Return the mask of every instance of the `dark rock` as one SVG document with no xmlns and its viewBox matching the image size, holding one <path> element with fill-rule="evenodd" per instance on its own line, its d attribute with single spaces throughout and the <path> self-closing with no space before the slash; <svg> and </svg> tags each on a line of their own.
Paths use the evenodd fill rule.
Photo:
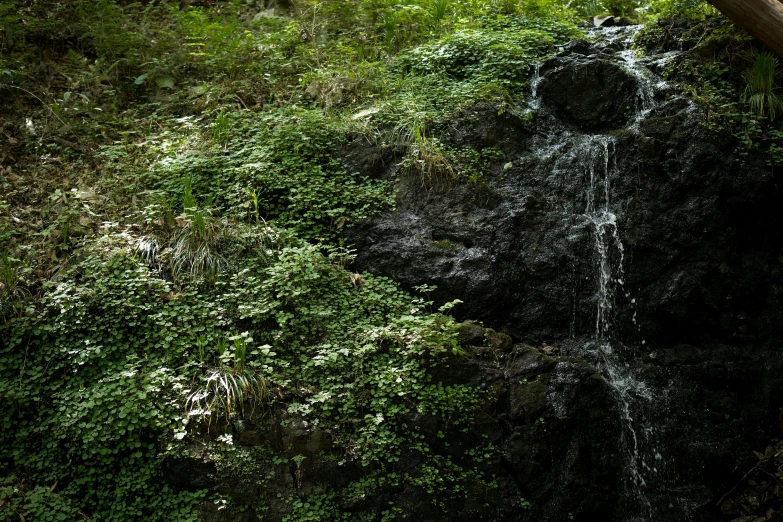
<svg viewBox="0 0 783 522">
<path fill-rule="evenodd" d="M 512 340 L 510 336 L 504 333 L 500 333 L 490 328 L 484 328 L 470 321 L 466 321 L 458 326 L 458 334 L 461 346 L 470 355 L 477 357 L 491 357 L 498 358 L 502 356 L 511 349 L 512 344 Z"/>
<path fill-rule="evenodd" d="M 508 374 L 513 378 L 518 378 L 522 379 L 543 372 L 549 371 L 555 365 L 555 359 L 547 356 L 532 347 L 524 345 L 518 345 L 514 347 L 512 358 L 507 367 Z"/>
<path fill-rule="evenodd" d="M 543 414 L 548 404 L 546 383 L 537 380 L 529 381 L 526 379 L 516 384 L 511 385 L 510 398 L 510 406 L 509 417 L 513 420 L 535 421 Z"/>
<path fill-rule="evenodd" d="M 287 421 L 282 431 L 282 441 L 284 449 L 289 449 L 295 453 L 309 455 L 316 453 L 323 450 L 330 450 L 333 443 L 333 438 L 330 430 L 323 430 L 319 428 L 310 426 L 308 422 L 298 418 L 292 418 Z"/>
<path fill-rule="evenodd" d="M 541 66 L 541 107 L 530 120 L 505 107 L 481 104 L 429 129 L 449 147 L 500 148 L 504 157 L 491 167 L 482 183 L 426 188 L 407 178 L 400 179 L 397 209 L 355 225 L 345 235 L 357 248 L 357 268 L 393 277 L 409 288 L 424 283 L 437 285 L 436 301 L 464 300 L 459 312 L 509 334 L 466 321 L 459 328 L 460 345 L 469 356 L 448 356 L 428 376 L 445 386 L 468 385 L 487 391 L 470 430 L 444 433 L 444 420 L 414 411 L 403 419 L 408 428 L 425 436 L 436 454 L 456 459 L 460 446 L 488 440 L 502 452 L 481 463 L 483 473 L 496 476 L 497 490 L 480 491 L 451 506 L 448 518 L 428 492 L 407 482 L 336 500 L 347 513 L 379 513 L 391 502 L 413 521 L 466 520 L 638 520 L 712 522 L 720 518 L 718 502 L 758 460 L 749 449 L 765 447 L 781 435 L 780 408 L 783 403 L 783 356 L 777 348 L 783 332 L 783 300 L 774 289 L 783 284 L 780 186 L 763 159 L 750 152 L 740 163 L 726 140 L 703 132 L 700 109 L 675 92 L 655 87 L 656 68 L 632 71 L 616 50 L 626 44 L 619 38 L 607 45 L 575 42 Z M 275 494 L 300 495 L 342 487 L 379 471 L 355 462 L 337 465 L 342 448 L 332 448 L 329 433 L 295 418 L 285 418 L 274 438 L 251 426 L 237 436 L 240 443 L 252 446 L 266 438 L 289 455 L 306 455 L 302 465 L 259 463 L 264 483 L 224 474 L 204 454 L 166 461 L 164 472 L 173 489 L 223 491 L 241 504 L 270 506 L 270 520 L 280 520 L 287 512 Z M 341 152 L 348 169 L 389 180 L 397 174 L 395 152 L 360 140 Z M 761 516 L 776 498 L 758 496 L 762 476 L 722 504 L 726 516 L 748 513 Z M 601 257 L 616 269 L 604 284 L 612 294 L 603 331 L 598 308 Z M 411 449 L 397 465 L 400 473 L 414 478 L 422 473 L 420 455 Z M 267 447 L 237 448 L 249 455 Z M 520 497 L 530 502 L 528 510 L 519 506 Z M 645 487 L 634 486 L 643 475 Z"/>
<path fill-rule="evenodd" d="M 392 147 L 384 146 L 379 147 L 364 137 L 359 137 L 351 143 L 352 146 L 338 152 L 347 170 L 351 172 L 359 172 L 363 175 L 375 178 L 384 178 L 389 176 L 389 171 L 394 168 L 400 158 L 404 156 L 404 151 L 398 150 Z"/>
<path fill-rule="evenodd" d="M 515 479 L 520 486 L 522 496 L 532 502 L 532 511 L 526 520 L 567 520 L 570 513 L 578 513 L 588 521 L 599 515 L 607 519 L 618 506 L 615 496 L 618 488 L 618 459 L 613 458 L 616 443 L 613 436 L 620 429 L 611 389 L 597 372 L 582 360 L 562 358 L 549 371 L 521 381 L 512 381 L 509 402 L 509 429 L 505 457 L 515 472 Z"/>
<path fill-rule="evenodd" d="M 263 436 L 259 433 L 255 431 L 246 431 L 241 433 L 240 433 L 237 439 L 238 443 L 244 446 L 259 446 L 265 443 L 266 441 Z"/>
<path fill-rule="evenodd" d="M 197 446 L 191 449 L 190 455 L 181 457 L 166 458 L 163 465 L 166 481 L 174 491 L 198 491 L 204 489 L 213 489 L 217 483 L 216 479 L 217 469 L 215 462 L 208 455 L 205 448 Z"/>
<path fill-rule="evenodd" d="M 492 329 L 487 329 L 485 334 L 488 345 L 497 356 L 501 355 L 511 349 L 512 345 L 512 339 L 508 334 L 496 332 Z"/>
<path fill-rule="evenodd" d="M 638 81 L 628 70 L 619 63 L 602 58 L 590 58 L 588 59 L 571 60 L 559 63 L 544 76 L 538 88 L 543 103 L 555 110 L 560 117 L 575 124 L 583 131 L 597 131 L 621 128 L 628 123 L 633 115 L 639 89 Z"/>
<path fill-rule="evenodd" d="M 574 54 L 587 56 L 588 55 L 596 54 L 598 51 L 589 40 L 580 39 L 572 41 L 562 47 L 561 51 L 558 54 L 558 56 L 566 56 Z"/>
<path fill-rule="evenodd" d="M 614 16 L 608 15 L 603 16 L 597 16 L 593 18 L 593 23 L 594 27 L 611 27 L 616 25 L 616 21 Z"/>
<path fill-rule="evenodd" d="M 458 333 L 460 344 L 465 345 L 479 346 L 483 344 L 485 340 L 485 329 L 471 321 L 464 321 L 458 328 Z"/>
<path fill-rule="evenodd" d="M 491 343 L 489 329 L 465 325 L 460 338 L 471 358 L 449 358 L 431 373 L 444 384 L 469 384 L 492 392 L 484 413 L 498 422 L 506 472 L 497 475 L 515 483 L 521 497 L 535 500 L 533 509 L 519 520 L 560 520 L 572 512 L 584 520 L 624 521 L 647 516 L 639 508 L 646 502 L 655 507 L 655 521 L 716 521 L 718 499 L 734 485 L 753 458 L 748 448 L 763 447 L 780 432 L 779 409 L 783 403 L 781 354 L 774 347 L 783 342 L 783 299 L 775 289 L 783 286 L 783 214 L 780 185 L 763 159 L 752 152 L 738 159 L 727 136 L 708 135 L 700 124 L 702 110 L 671 87 L 660 88 L 655 75 L 663 69 L 653 56 L 638 63 L 615 52 L 628 43 L 620 37 L 608 45 L 574 42 L 540 66 L 540 107 L 529 122 L 486 104 L 436 128 L 438 138 L 455 147 L 499 146 L 505 156 L 492 166 L 482 186 L 467 183 L 430 189 L 401 178 L 396 210 L 367 220 L 346 232 L 357 251 L 357 268 L 393 277 L 409 288 L 425 283 L 437 285 L 436 302 L 462 299 L 457 316 L 473 318 L 538 347 L 544 341 L 548 355 L 525 344 Z M 605 347 L 585 339 L 596 336 L 601 257 L 615 269 L 606 285 L 611 296 L 604 334 L 625 344 Z M 610 386 L 590 365 L 609 373 L 602 350 L 616 351 L 617 366 L 645 386 L 618 379 Z M 634 466 L 646 481 L 643 494 L 634 490 L 628 470 Z M 507 483 L 498 505 L 516 493 Z M 454 246 L 446 250 L 432 245 L 446 239 Z"/>
<path fill-rule="evenodd" d="M 560 121 L 543 112 L 536 120 L 538 137 L 520 133 L 486 181 L 493 194 L 491 200 L 482 198 L 487 189 L 469 183 L 429 190 L 415 182 L 401 181 L 396 210 L 360 223 L 347 231 L 347 240 L 357 248 L 357 268 L 390 276 L 410 288 L 424 283 L 438 285 L 433 295 L 438 302 L 462 299 L 456 316 L 480 320 L 508 330 L 515 339 L 536 343 L 592 333 L 595 329 L 596 251 L 595 228 L 585 217 L 592 171 L 599 189 L 603 191 L 606 165 L 610 168 L 611 203 L 624 249 L 624 286 L 616 289 L 614 329 L 619 337 L 631 344 L 728 342 L 745 344 L 783 335 L 783 305 L 767 306 L 783 246 L 783 212 L 778 204 L 781 188 L 763 161 L 749 157 L 742 166 L 727 147 L 701 131 L 698 109 L 681 97 L 661 103 L 635 128 L 603 138 L 587 137 L 563 130 Z M 450 134 L 467 145 L 481 140 L 469 138 L 475 123 L 457 119 Z M 433 240 L 449 239 L 454 247 L 447 249 L 433 247 Z M 496 111 L 485 111 L 483 126 L 490 126 Z M 502 169 L 506 159 L 514 159 L 511 168 Z"/>
<path fill-rule="evenodd" d="M 506 107 L 501 107 L 490 103 L 480 102 L 462 112 L 459 120 L 461 125 L 453 125 L 453 122 L 442 122 L 433 126 L 433 131 L 446 137 L 450 145 L 460 148 L 464 147 L 479 150 L 492 147 L 503 151 L 515 150 L 519 143 L 529 137 L 531 129 L 529 121 L 516 112 Z M 487 198 L 486 193 L 482 197 Z"/>
<path fill-rule="evenodd" d="M 258 519 L 248 513 L 235 513 L 227 510 L 222 507 L 211 502 L 204 502 L 198 505 L 196 510 L 202 522 L 254 522 Z"/>
</svg>

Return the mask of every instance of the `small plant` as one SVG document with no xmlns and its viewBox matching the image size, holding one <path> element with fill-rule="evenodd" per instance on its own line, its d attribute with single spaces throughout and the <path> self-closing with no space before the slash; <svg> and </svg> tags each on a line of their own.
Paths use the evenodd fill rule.
<svg viewBox="0 0 783 522">
<path fill-rule="evenodd" d="M 22 269 L 17 261 L 9 257 L 8 253 L 4 252 L 0 258 L 0 310 L 2 310 L 7 306 L 21 310 L 21 301 L 31 295 L 24 287 L 20 285 Z"/>
<path fill-rule="evenodd" d="M 221 143 L 225 142 L 227 140 L 229 133 L 229 123 L 227 115 L 226 116 L 225 111 L 221 110 L 218 114 L 212 126 L 212 132 L 214 140 Z"/>
<path fill-rule="evenodd" d="M 207 360 L 207 338 L 203 335 L 199 335 L 196 340 L 197 344 L 197 352 L 200 364 L 205 364 Z"/>
<path fill-rule="evenodd" d="M 304 470 L 303 465 L 307 458 L 303 455 L 299 454 L 292 458 L 295 464 L 296 468 L 295 474 L 297 482 L 297 487 L 300 488 L 302 487 L 302 482 L 303 474 Z"/>
<path fill-rule="evenodd" d="M 242 334 L 236 334 L 228 339 L 232 340 L 234 345 L 234 370 L 238 372 L 244 372 L 247 352 L 247 336 L 250 335 L 246 332 Z"/>
<path fill-rule="evenodd" d="M 0 286 L 0 296 L 8 296 L 13 294 L 17 287 L 19 280 L 16 267 L 9 257 L 7 252 L 4 252 L 0 258 Z"/>
<path fill-rule="evenodd" d="M 207 418 L 209 425 L 223 415 L 229 420 L 239 413 L 244 415 L 246 406 L 254 409 L 263 402 L 266 396 L 266 380 L 254 371 L 246 367 L 247 346 L 252 339 L 247 331 L 228 337 L 219 337 L 215 345 L 218 363 L 197 378 L 202 382 L 194 386 L 187 396 L 185 404 L 186 413 L 190 417 L 202 416 Z M 199 360 L 203 365 L 209 358 L 208 343 L 205 336 L 199 336 L 196 341 Z M 230 340 L 233 350 L 228 350 Z"/>
<path fill-rule="evenodd" d="M 248 195 L 253 208 L 253 214 L 257 225 L 259 222 L 259 195 L 256 189 L 248 189 Z"/>
<path fill-rule="evenodd" d="M 746 77 L 746 87 L 742 97 L 743 103 L 748 103 L 752 112 L 762 116 L 767 116 L 772 120 L 783 111 L 783 102 L 776 92 L 775 81 L 775 76 L 777 65 L 777 59 L 771 54 L 767 52 L 758 54 L 750 72 Z"/>
<path fill-rule="evenodd" d="M 413 123 L 408 139 L 409 145 L 409 155 L 403 163 L 411 172 L 418 174 L 423 185 L 433 185 L 445 181 L 455 180 L 458 176 L 452 163 L 445 154 L 438 139 L 425 136 L 423 127 L 417 123 Z"/>
<path fill-rule="evenodd" d="M 516 14 L 519 9 L 519 4 L 518 0 L 498 0 L 497 4 L 497 8 L 502 14 L 511 15 Z"/>
<path fill-rule="evenodd" d="M 240 371 L 225 367 L 210 369 L 202 378 L 202 383 L 187 396 L 185 405 L 188 417 L 202 416 L 207 418 L 209 425 L 223 415 L 228 419 L 239 413 L 245 414 L 247 404 L 253 409 L 262 402 L 266 394 L 265 380 L 250 370 Z"/>
<path fill-rule="evenodd" d="M 602 2 L 605 7 L 612 15 L 624 17 L 629 17 L 634 18 L 636 11 L 640 6 L 640 2 L 636 0 L 605 0 Z"/>
<path fill-rule="evenodd" d="M 171 246 L 171 266 L 174 279 L 192 278 L 203 276 L 213 282 L 219 273 L 229 264 L 219 251 L 225 230 L 224 224 L 212 215 L 212 210 L 208 208 L 199 208 L 192 190 L 192 181 L 190 177 L 185 178 L 185 190 L 183 198 L 183 214 L 179 217 L 182 227 L 173 234 Z"/>
<path fill-rule="evenodd" d="M 452 0 L 431 0 L 429 7 L 429 15 L 436 30 L 440 31 L 441 23 L 445 19 Z"/>
<path fill-rule="evenodd" d="M 384 14 L 384 32 L 385 44 L 388 51 L 391 52 L 393 46 L 397 39 L 397 20 L 394 12 L 388 9 Z"/>
</svg>

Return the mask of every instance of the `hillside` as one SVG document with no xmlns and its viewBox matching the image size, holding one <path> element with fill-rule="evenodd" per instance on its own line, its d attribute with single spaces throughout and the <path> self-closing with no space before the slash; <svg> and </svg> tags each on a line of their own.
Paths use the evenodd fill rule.
<svg viewBox="0 0 783 522">
<path fill-rule="evenodd" d="M 777 444 L 783 372 L 783 250 L 778 169 L 783 162 L 781 71 L 776 57 L 708 5 L 696 1 L 420 0 L 232 1 L 3 0 L 0 6 L 0 520 L 228 521 L 437 520 L 777 520 L 780 500 Z M 743 477 L 757 462 L 765 477 Z"/>
</svg>

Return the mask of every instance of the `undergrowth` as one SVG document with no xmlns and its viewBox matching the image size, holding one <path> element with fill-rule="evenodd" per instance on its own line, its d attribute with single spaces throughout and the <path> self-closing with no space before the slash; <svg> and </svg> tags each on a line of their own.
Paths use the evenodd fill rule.
<svg viewBox="0 0 783 522">
<path fill-rule="evenodd" d="M 226 492 L 174 488 L 165 478 L 165 463 L 201 446 L 223 468 L 264 485 L 278 466 L 295 479 L 296 487 L 256 508 L 261 516 L 277 502 L 289 520 L 390 520 L 410 515 L 398 506 L 362 507 L 362 500 L 383 489 L 416 488 L 443 513 L 453 514 L 468 496 L 492 514 L 493 479 L 478 469 L 500 451 L 478 437 L 443 449 L 453 435 L 468 432 L 485 392 L 466 386 L 446 386 L 432 381 L 427 370 L 444 358 L 461 354 L 448 304 L 440 310 L 386 278 L 354 273 L 342 234 L 347 226 L 394 206 L 396 179 L 350 169 L 342 157 L 354 141 L 365 140 L 392 151 L 392 171 L 428 186 L 443 183 L 481 183 L 489 161 L 499 161 L 501 151 L 452 149 L 435 132 L 448 118 L 482 101 L 512 112 L 522 106 L 533 64 L 581 34 L 580 20 L 604 12 L 648 21 L 674 13 L 705 14 L 698 2 L 671 0 L 657 2 L 532 0 L 298 1 L 287 6 L 250 2 L 123 2 L 111 0 L 1 0 L 0 5 L 0 141 L 0 520 L 197 520 L 200 506 L 241 509 Z M 771 142 L 780 130 L 768 109 L 779 78 L 747 93 L 766 93 L 754 116 L 740 99 L 744 79 L 730 65 L 748 71 L 756 55 L 747 39 L 724 23 L 708 17 L 682 36 L 702 59 L 685 58 L 676 73 L 709 108 L 706 124 L 730 129 L 744 148 L 767 147 L 772 162 L 783 162 L 783 151 Z M 274 433 L 294 423 L 330 433 L 334 446 L 317 457 L 365 472 L 340 490 L 301 490 L 316 457 L 290 445 L 240 447 L 232 441 L 249 427 Z M 426 415 L 439 425 L 433 443 L 411 419 Z M 664 23 L 647 32 L 649 42 L 666 40 Z M 703 59 L 712 47 L 721 51 L 715 59 Z"/>
<path fill-rule="evenodd" d="M 778 116 L 782 108 L 777 86 L 783 84 L 783 76 L 775 58 L 759 43 L 726 19 L 708 10 L 694 9 L 677 18 L 664 18 L 646 27 L 637 39 L 637 45 L 643 52 L 657 49 L 676 50 L 680 48 L 684 51 L 668 63 L 663 77 L 679 84 L 687 94 L 702 107 L 702 126 L 714 134 L 727 134 L 733 138 L 736 153 L 742 157 L 753 151 L 762 152 L 771 167 L 783 165 L 783 149 L 780 145 L 783 134 L 783 127 Z"/>
</svg>

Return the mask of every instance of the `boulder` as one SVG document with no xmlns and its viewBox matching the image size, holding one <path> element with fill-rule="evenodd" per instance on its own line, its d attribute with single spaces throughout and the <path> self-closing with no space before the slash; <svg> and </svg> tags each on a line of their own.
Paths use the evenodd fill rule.
<svg viewBox="0 0 783 522">
<path fill-rule="evenodd" d="M 538 91 L 543 103 L 554 110 L 561 119 L 574 124 L 581 130 L 590 132 L 603 131 L 624 127 L 634 115 L 639 89 L 638 80 L 622 63 L 608 59 L 596 57 L 587 59 L 559 59 L 554 63 L 544 66 L 550 69 L 543 77 L 538 87 Z"/>
<path fill-rule="evenodd" d="M 593 17 L 593 23 L 594 27 L 611 27 L 617 25 L 614 16 L 610 15 L 605 15 L 603 16 L 597 16 Z"/>
</svg>

